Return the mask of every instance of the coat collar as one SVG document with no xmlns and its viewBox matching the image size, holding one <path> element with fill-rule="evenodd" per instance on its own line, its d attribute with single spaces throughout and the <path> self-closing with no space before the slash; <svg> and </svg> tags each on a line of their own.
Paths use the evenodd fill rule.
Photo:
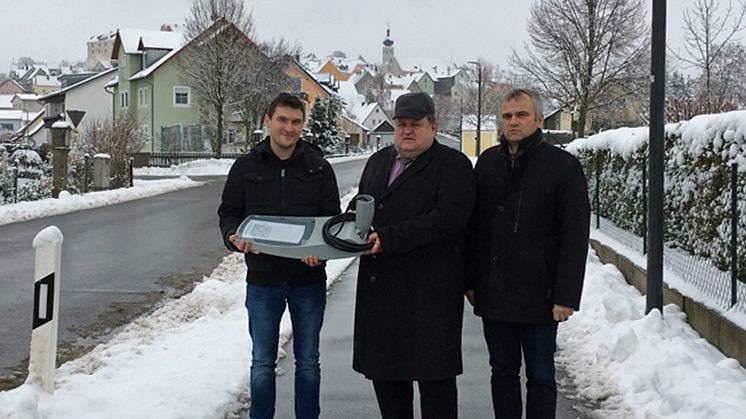
<svg viewBox="0 0 746 419">
<path fill-rule="evenodd" d="M 537 146 L 544 142 L 542 129 L 538 128 L 535 132 L 528 137 L 522 140 L 519 145 L 515 158 L 518 158 L 523 155 L 530 154 L 537 149 Z M 504 134 L 501 134 L 500 139 L 501 148 L 504 153 L 509 156 L 510 154 L 510 149 L 508 141 L 505 139 Z"/>
<path fill-rule="evenodd" d="M 274 153 L 271 149 L 269 135 L 264 140 L 255 146 L 251 151 L 260 157 L 265 158 L 270 158 L 279 159 Z M 289 161 L 293 161 L 298 159 L 307 149 L 310 149 L 309 145 L 302 140 L 299 140 L 296 144 L 296 146 L 289 160 Z"/>
<path fill-rule="evenodd" d="M 378 180 L 382 182 L 383 190 L 383 197 L 384 197 L 390 194 L 402 184 L 429 165 L 434 155 L 434 150 L 441 146 L 435 139 L 433 145 L 424 152 L 415 158 L 415 159 L 406 170 L 405 170 L 396 178 L 392 184 L 387 186 L 388 180 L 388 176 L 383 176 Z M 390 171 L 398 154 L 398 153 L 393 145 L 388 153 L 386 161 L 386 174 L 390 173 Z"/>
</svg>

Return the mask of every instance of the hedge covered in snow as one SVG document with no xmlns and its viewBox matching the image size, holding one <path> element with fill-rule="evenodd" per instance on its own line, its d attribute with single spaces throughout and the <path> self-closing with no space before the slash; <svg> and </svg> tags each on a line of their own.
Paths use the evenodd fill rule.
<svg viewBox="0 0 746 419">
<path fill-rule="evenodd" d="M 731 165 L 737 164 L 738 224 L 737 230 L 739 278 L 746 281 L 746 110 L 722 114 L 697 116 L 689 121 L 665 125 L 665 238 L 669 246 L 682 248 L 694 255 L 710 258 L 720 269 L 727 271 L 730 267 L 731 219 Z M 649 128 L 641 127 L 612 130 L 574 141 L 566 148 L 581 159 L 588 180 L 592 203 L 595 211 L 594 194 L 598 174 L 600 193 L 600 214 L 626 230 L 642 235 L 644 205 L 643 194 L 643 168 L 647 163 Z"/>
</svg>

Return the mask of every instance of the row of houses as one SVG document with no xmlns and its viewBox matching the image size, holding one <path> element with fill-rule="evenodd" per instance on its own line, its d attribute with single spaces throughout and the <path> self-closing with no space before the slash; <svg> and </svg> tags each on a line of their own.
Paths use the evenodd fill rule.
<svg viewBox="0 0 746 419">
<path fill-rule="evenodd" d="M 209 150 L 210 144 L 200 123 L 197 93 L 185 80 L 177 59 L 192 47 L 182 33 L 165 24 L 160 30 L 143 30 L 125 29 L 92 37 L 89 41 L 89 63 L 95 70 L 59 75 L 55 91 L 27 93 L 28 87 L 14 80 L 8 80 L 0 86 L 0 135 L 11 133 L 14 140 L 34 145 L 48 142 L 46 127 L 61 119 L 76 124 L 70 116 L 75 110 L 84 112 L 83 124 L 113 119 L 124 112 L 130 113 L 136 118 L 144 152 Z M 394 53 L 394 43 L 388 30 L 382 46 L 382 64 L 370 64 L 361 55 L 351 60 L 339 52 L 320 60 L 311 54 L 287 60 L 285 71 L 296 93 L 307 99 L 307 115 L 316 98 L 334 96 L 344 104 L 339 122 L 351 146 L 365 148 L 384 146 L 393 142 L 392 111 L 397 98 L 406 92 L 424 92 L 434 96 L 448 97 L 462 95 L 466 85 L 473 82 L 466 72 L 456 66 L 447 66 L 444 72 L 415 68 L 409 71 L 403 70 Z M 475 154 L 475 126 L 461 122 L 457 136 L 440 134 L 439 140 L 470 155 Z M 223 151 L 235 151 L 244 145 L 247 134 L 241 129 L 242 121 L 231 114 L 228 119 Z M 483 149 L 494 144 L 498 135 L 493 116 L 485 115 L 481 138 Z M 23 75 L 33 78 L 52 73 L 41 68 L 28 68 Z M 561 124 L 554 129 L 562 130 Z"/>
</svg>

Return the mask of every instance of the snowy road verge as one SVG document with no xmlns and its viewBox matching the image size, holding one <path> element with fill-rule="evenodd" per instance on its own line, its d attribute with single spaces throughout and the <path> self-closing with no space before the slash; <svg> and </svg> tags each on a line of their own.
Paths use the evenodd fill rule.
<svg viewBox="0 0 746 419">
<path fill-rule="evenodd" d="M 686 315 L 675 305 L 665 305 L 663 318 L 657 310 L 645 316 L 645 298 L 632 286 L 627 284 L 621 273 L 612 264 L 602 265 L 592 248 L 589 254 L 581 310 L 559 327 L 557 360 L 560 366 L 567 371 L 579 398 L 594 401 L 601 406 L 589 416 L 606 419 L 649 418 L 670 417 L 680 419 L 698 419 L 707 418 L 730 419 L 742 418 L 746 403 L 746 370 L 733 359 L 727 358 L 694 331 L 686 321 Z"/>
<path fill-rule="evenodd" d="M 176 179 L 160 180 L 134 180 L 134 187 L 92 192 L 81 195 L 72 195 L 63 191 L 59 199 L 51 198 L 36 201 L 22 202 L 0 206 L 0 225 L 7 224 L 94 208 L 117 204 L 138 199 L 145 198 L 178 190 L 202 185 L 203 182 L 194 181 L 186 177 L 181 177 Z"/>
</svg>

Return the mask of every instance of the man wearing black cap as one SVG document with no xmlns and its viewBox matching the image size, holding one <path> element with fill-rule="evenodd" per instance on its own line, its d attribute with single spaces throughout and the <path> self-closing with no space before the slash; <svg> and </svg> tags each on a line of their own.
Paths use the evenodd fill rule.
<svg viewBox="0 0 746 419">
<path fill-rule="evenodd" d="M 437 128 L 434 103 L 426 93 L 407 93 L 396 101 L 394 144 L 370 156 L 361 178 L 358 192 L 374 196 L 377 205 L 370 240 L 375 246 L 360 258 L 355 315 L 353 368 L 372 380 L 382 417 L 386 419 L 408 419 L 413 417 L 413 382 L 418 381 L 423 419 L 457 417 L 456 376 L 462 373 L 461 338 L 464 288 L 462 274 L 466 228 L 475 197 L 475 184 L 470 161 L 460 152 L 439 144 L 435 139 Z"/>
</svg>

